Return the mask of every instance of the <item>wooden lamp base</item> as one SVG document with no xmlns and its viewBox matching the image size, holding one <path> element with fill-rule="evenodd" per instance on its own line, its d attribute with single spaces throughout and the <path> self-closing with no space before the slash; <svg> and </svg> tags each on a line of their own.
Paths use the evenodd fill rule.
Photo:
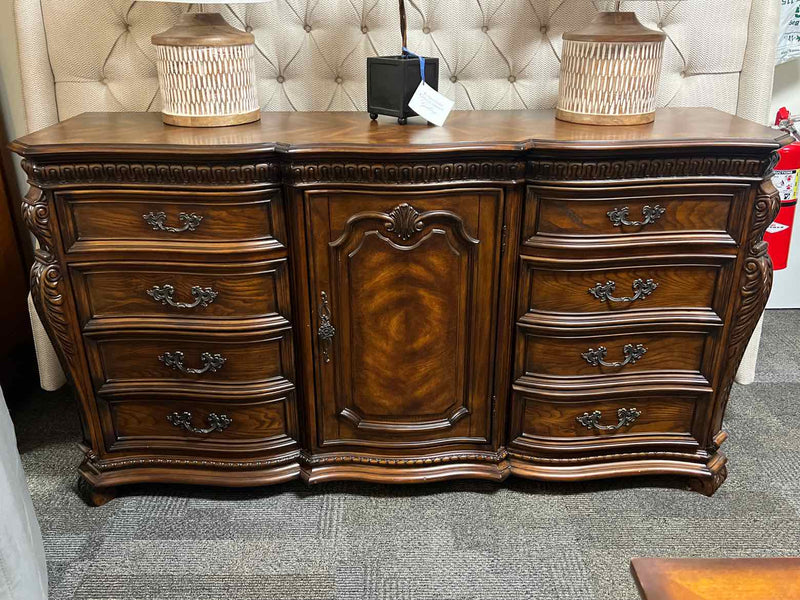
<svg viewBox="0 0 800 600">
<path fill-rule="evenodd" d="M 639 22 L 634 12 L 601 12 L 586 28 L 564 34 L 556 118 L 569 122 L 598 125 L 637 125 L 652 122 L 655 116 L 655 100 L 660 73 L 665 36 L 663 32 L 648 29 Z"/>
<path fill-rule="evenodd" d="M 260 114 L 256 86 L 254 59 L 254 35 L 231 27 L 219 13 L 184 13 L 175 26 L 164 32 L 153 36 L 152 41 L 157 48 L 159 81 L 161 89 L 163 121 L 171 125 L 195 127 L 212 127 L 242 124 L 260 120 Z"/>
</svg>

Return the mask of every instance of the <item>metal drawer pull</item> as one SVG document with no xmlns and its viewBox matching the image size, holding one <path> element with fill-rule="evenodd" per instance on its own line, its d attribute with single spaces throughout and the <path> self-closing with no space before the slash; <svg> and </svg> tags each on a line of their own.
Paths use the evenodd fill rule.
<svg viewBox="0 0 800 600">
<path fill-rule="evenodd" d="M 180 227 L 165 226 L 166 216 L 165 212 L 151 212 L 142 216 L 143 218 L 156 231 L 160 230 L 174 233 L 178 233 L 186 231 L 194 231 L 203 219 L 203 217 L 194 213 L 179 213 L 179 220 L 184 224 Z"/>
<path fill-rule="evenodd" d="M 643 221 L 629 221 L 629 207 L 617 208 L 607 212 L 607 214 L 613 226 L 645 226 L 653 223 L 660 219 L 662 215 L 666 212 L 665 208 L 659 205 L 652 206 L 646 205 L 642 208 Z"/>
<path fill-rule="evenodd" d="M 191 293 L 196 300 L 192 303 L 175 302 L 174 299 L 175 288 L 171 285 L 165 284 L 162 286 L 154 286 L 145 292 L 156 301 L 163 305 L 167 305 L 181 309 L 191 309 L 199 306 L 206 307 L 213 302 L 219 294 L 210 287 L 192 286 Z"/>
<path fill-rule="evenodd" d="M 187 431 L 198 434 L 208 434 L 217 431 L 223 431 L 232 424 L 232 419 L 224 414 L 209 413 L 207 417 L 208 427 L 204 428 L 195 427 L 191 424 L 192 416 L 191 412 L 174 412 L 166 417 L 173 426 L 185 429 Z"/>
<path fill-rule="evenodd" d="M 321 291 L 321 304 L 319 308 L 319 313 L 320 325 L 318 329 L 318 336 L 321 350 L 325 363 L 330 363 L 330 357 L 331 341 L 337 332 L 331 321 L 332 313 L 328 301 L 327 292 Z"/>
<path fill-rule="evenodd" d="M 618 422 L 616 425 L 600 425 L 602 415 L 601 411 L 595 411 L 590 414 L 587 412 L 580 416 L 575 419 L 582 425 L 588 429 L 595 429 L 603 431 L 615 431 L 623 427 L 629 426 L 633 423 L 641 416 L 641 412 L 635 408 L 620 408 L 617 410 Z"/>
<path fill-rule="evenodd" d="M 220 354 L 213 354 L 206 352 L 202 353 L 200 357 L 203 367 L 199 369 L 185 367 L 183 363 L 184 359 L 184 352 L 177 351 L 172 353 L 166 352 L 157 358 L 166 366 L 174 370 L 177 370 L 186 374 L 202 374 L 208 372 L 215 372 L 222 368 L 227 359 Z"/>
<path fill-rule="evenodd" d="M 597 283 L 593 287 L 588 289 L 588 293 L 602 302 L 609 301 L 619 303 L 633 302 L 637 300 L 643 300 L 651 294 L 660 285 L 652 279 L 642 280 L 644 279 L 637 279 L 632 282 L 632 287 L 635 292 L 633 296 L 628 296 L 619 298 L 612 296 L 617 284 L 613 281 L 607 281 L 605 284 Z"/>
<path fill-rule="evenodd" d="M 607 348 L 603 346 L 593 349 L 592 348 L 581 354 L 585 361 L 593 366 L 616 367 L 621 367 L 630 364 L 634 364 L 643 357 L 648 349 L 641 344 L 626 344 L 623 348 L 624 360 L 621 362 L 605 362 L 605 358 L 607 354 Z"/>
</svg>

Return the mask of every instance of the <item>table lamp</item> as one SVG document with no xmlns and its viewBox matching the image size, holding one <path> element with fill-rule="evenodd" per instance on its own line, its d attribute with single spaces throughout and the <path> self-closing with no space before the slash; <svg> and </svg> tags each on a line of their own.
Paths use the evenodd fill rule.
<svg viewBox="0 0 800 600">
<path fill-rule="evenodd" d="M 189 12 L 181 14 L 176 24 L 168 30 L 152 36 L 152 43 L 156 46 L 159 83 L 162 95 L 162 113 L 164 122 L 171 125 L 194 127 L 211 127 L 235 125 L 258 121 L 260 117 L 254 61 L 254 37 L 252 33 L 241 31 L 229 25 L 220 13 L 203 11 L 203 4 L 212 4 L 211 0 L 166 0 L 166 1 L 200 5 L 202 12 Z M 236 0 L 236 3 L 252 3 L 265 0 Z"/>
<path fill-rule="evenodd" d="M 600 125 L 632 125 L 648 123 L 654 121 L 656 96 L 660 75 L 665 35 L 662 31 L 648 29 L 639 22 L 634 12 L 619 12 L 620 2 L 615 2 L 615 11 L 601 11 L 592 22 L 580 30 L 563 34 L 559 89 L 556 118 L 570 122 Z"/>
</svg>

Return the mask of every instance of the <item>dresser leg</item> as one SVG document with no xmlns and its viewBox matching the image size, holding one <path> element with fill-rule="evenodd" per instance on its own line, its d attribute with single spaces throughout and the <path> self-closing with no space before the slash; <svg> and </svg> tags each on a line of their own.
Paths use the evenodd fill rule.
<svg viewBox="0 0 800 600">
<path fill-rule="evenodd" d="M 114 487 L 104 487 L 100 488 L 92 485 L 81 476 L 78 480 L 78 492 L 85 502 L 91 506 L 98 507 L 103 505 L 117 497 L 118 488 Z"/>
<path fill-rule="evenodd" d="M 727 467 L 723 456 L 719 461 L 713 461 L 709 465 L 711 472 L 709 476 L 701 478 L 692 478 L 690 481 L 690 488 L 709 497 L 713 495 L 726 479 L 727 475 Z"/>
</svg>

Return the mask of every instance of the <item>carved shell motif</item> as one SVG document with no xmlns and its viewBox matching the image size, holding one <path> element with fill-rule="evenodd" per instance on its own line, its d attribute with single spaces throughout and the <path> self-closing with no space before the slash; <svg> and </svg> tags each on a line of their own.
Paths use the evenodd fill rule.
<svg viewBox="0 0 800 600">
<path fill-rule="evenodd" d="M 386 230 L 394 233 L 400 238 L 405 241 L 409 240 L 413 235 L 423 229 L 424 223 L 419 219 L 420 213 L 409 204 L 403 203 L 391 210 L 388 214 L 388 221 L 385 226 Z"/>
</svg>

